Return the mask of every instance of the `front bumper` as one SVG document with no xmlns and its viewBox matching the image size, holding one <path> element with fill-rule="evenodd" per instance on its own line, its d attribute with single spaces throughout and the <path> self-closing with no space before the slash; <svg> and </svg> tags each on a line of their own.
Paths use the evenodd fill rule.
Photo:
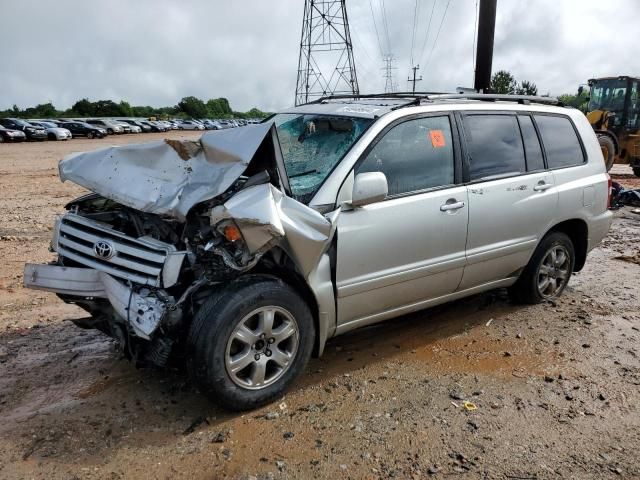
<svg viewBox="0 0 640 480">
<path fill-rule="evenodd" d="M 24 271 L 24 287 L 52 292 L 69 297 L 75 297 L 80 301 L 92 301 L 96 299 L 104 299 L 108 300 L 121 321 L 127 323 L 135 335 L 144 339 L 149 340 L 162 321 L 167 311 L 167 305 L 157 297 L 149 295 L 149 290 L 136 291 L 104 272 L 88 268 L 78 268 L 53 265 L 33 264 L 26 264 Z"/>
</svg>

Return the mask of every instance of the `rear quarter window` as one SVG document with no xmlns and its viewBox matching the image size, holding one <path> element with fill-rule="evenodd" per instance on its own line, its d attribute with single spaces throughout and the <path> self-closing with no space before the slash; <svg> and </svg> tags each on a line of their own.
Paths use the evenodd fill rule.
<svg viewBox="0 0 640 480">
<path fill-rule="evenodd" d="M 569 118 L 561 116 L 543 115 L 535 115 L 535 119 L 544 147 L 547 159 L 548 168 L 553 169 L 579 165 L 584 163 L 585 159 L 581 144 L 574 127 Z"/>
</svg>

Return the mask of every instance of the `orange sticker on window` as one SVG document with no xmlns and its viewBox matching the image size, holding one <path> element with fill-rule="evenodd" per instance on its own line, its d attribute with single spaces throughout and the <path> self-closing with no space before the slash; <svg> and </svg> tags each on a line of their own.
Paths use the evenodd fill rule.
<svg viewBox="0 0 640 480">
<path fill-rule="evenodd" d="M 445 138 L 442 130 L 430 130 L 430 135 L 432 146 L 435 148 L 442 148 L 446 146 Z"/>
</svg>

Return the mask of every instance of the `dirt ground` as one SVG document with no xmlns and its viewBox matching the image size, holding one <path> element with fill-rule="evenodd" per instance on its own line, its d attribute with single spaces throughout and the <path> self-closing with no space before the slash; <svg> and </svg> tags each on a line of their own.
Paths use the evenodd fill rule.
<svg viewBox="0 0 640 480">
<path fill-rule="evenodd" d="M 81 311 L 58 300 L 54 295 L 21 288 L 23 263 L 51 260 L 48 248 L 53 218 L 82 189 L 57 181 L 57 161 L 67 153 L 117 143 L 141 141 L 142 136 L 0 146 L 0 256 L 3 260 L 0 272 L 0 479 L 247 478 L 446 478 L 457 475 L 467 478 L 541 479 L 546 478 L 640 478 L 640 288 L 640 217 L 628 208 L 618 211 L 609 238 L 589 256 L 586 268 L 574 277 L 562 298 L 554 304 L 525 307 L 510 304 L 501 290 L 401 318 L 331 340 L 323 358 L 312 361 L 306 374 L 280 402 L 249 413 L 232 415 L 210 404 L 178 373 L 136 369 L 115 351 L 113 342 L 101 334 L 75 328 L 67 319 L 83 316 Z M 619 167 L 617 177 L 623 185 L 639 187 L 638 182 Z M 200 134 L 176 133 L 170 136 L 194 138 Z"/>
</svg>

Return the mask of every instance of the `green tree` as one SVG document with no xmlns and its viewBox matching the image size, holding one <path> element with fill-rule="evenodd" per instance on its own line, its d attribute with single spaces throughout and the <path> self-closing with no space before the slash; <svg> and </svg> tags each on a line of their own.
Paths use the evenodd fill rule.
<svg viewBox="0 0 640 480">
<path fill-rule="evenodd" d="M 491 79 L 490 88 L 492 93 L 501 94 L 516 94 L 517 84 L 515 77 L 509 72 L 504 70 L 500 70 L 493 75 Z"/>
<path fill-rule="evenodd" d="M 519 95 L 530 95 L 535 96 L 538 94 L 538 90 L 536 84 L 527 80 L 523 80 L 517 88 L 515 92 Z"/>
<path fill-rule="evenodd" d="M 573 94 L 565 94 L 558 96 L 558 99 L 564 104 L 578 109 L 586 113 L 588 109 L 588 102 L 589 94 L 588 90 L 584 90 Z"/>
<path fill-rule="evenodd" d="M 193 118 L 202 118 L 206 117 L 208 111 L 206 106 L 203 101 L 193 96 L 185 97 L 178 103 L 179 110 L 183 112 L 187 115 Z"/>
<path fill-rule="evenodd" d="M 84 117 L 93 116 L 94 114 L 94 105 L 87 98 L 83 98 L 72 105 L 71 110 L 75 112 L 80 116 Z"/>
</svg>

